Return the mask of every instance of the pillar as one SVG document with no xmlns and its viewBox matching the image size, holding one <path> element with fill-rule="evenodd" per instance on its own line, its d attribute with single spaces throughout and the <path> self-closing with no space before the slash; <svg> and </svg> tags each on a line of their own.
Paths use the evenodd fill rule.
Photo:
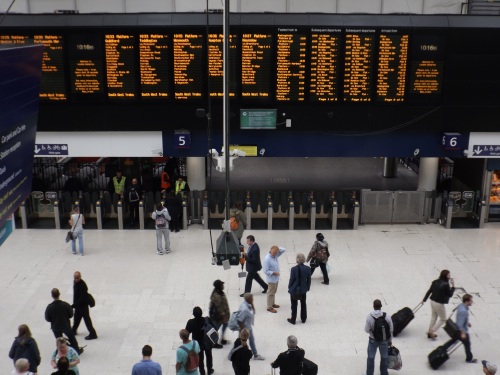
<svg viewBox="0 0 500 375">
<path fill-rule="evenodd" d="M 418 186 L 418 190 L 429 191 L 437 190 L 436 189 L 439 167 L 439 158 L 424 157 L 420 158 L 419 173 Z"/>
<path fill-rule="evenodd" d="M 389 178 L 393 178 L 397 177 L 398 159 L 399 158 L 391 157 L 384 157 L 384 162 L 383 177 Z"/>
<path fill-rule="evenodd" d="M 205 165 L 205 157 L 187 157 L 187 181 L 191 190 L 193 191 L 198 190 L 196 191 L 201 191 L 206 189 Z"/>
</svg>

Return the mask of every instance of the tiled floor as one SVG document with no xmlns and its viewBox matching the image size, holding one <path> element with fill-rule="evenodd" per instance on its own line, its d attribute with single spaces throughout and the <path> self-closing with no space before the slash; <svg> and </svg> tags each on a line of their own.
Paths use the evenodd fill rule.
<svg viewBox="0 0 500 375">
<path fill-rule="evenodd" d="M 85 342 L 86 331 L 83 326 L 78 337 L 81 344 L 88 344 L 79 367 L 82 375 L 130 375 L 132 365 L 140 359 L 142 346 L 148 342 L 153 348 L 153 359 L 159 361 L 165 374 L 175 374 L 175 350 L 179 345 L 178 331 L 191 316 L 192 307 L 199 305 L 206 313 L 213 280 L 219 278 L 225 282 L 231 309 L 237 309 L 245 279 L 238 279 L 239 266 L 225 272 L 221 267 L 211 265 L 210 234 L 199 226 L 191 226 L 188 230 L 172 235 L 172 254 L 159 256 L 155 252 L 155 233 L 151 231 L 85 231 L 85 257 L 72 255 L 64 240 L 65 230 L 17 230 L 0 249 L 0 375 L 9 375 L 13 365 L 7 355 L 20 323 L 29 324 L 42 353 L 39 375 L 51 374 L 50 355 L 54 348 L 54 339 L 44 316 L 45 306 L 51 302 L 50 291 L 55 286 L 61 290 L 63 300 L 72 302 L 72 274 L 79 269 L 98 305 L 90 311 L 99 336 L 98 340 Z M 385 311 L 391 314 L 405 306 L 413 307 L 420 302 L 429 286 L 443 268 L 450 269 L 457 285 L 475 296 L 471 319 L 472 351 L 478 359 L 487 359 L 500 364 L 500 224 L 487 224 L 485 229 L 446 230 L 436 225 L 363 226 L 357 231 L 331 231 L 323 233 L 331 245 L 333 271 L 331 285 L 325 286 L 320 283 L 320 272 L 315 273 L 311 290 L 308 295 L 309 318 L 306 324 L 291 326 L 288 322 L 290 303 L 286 288 L 290 267 L 294 265 L 296 252 L 308 252 L 315 237 L 313 231 L 252 231 L 260 245 L 262 259 L 272 244 L 284 245 L 288 251 L 280 259 L 282 274 L 276 301 L 282 306 L 277 314 L 266 313 L 265 297 L 254 283 L 256 314 L 255 329 L 257 349 L 267 360 L 251 362 L 251 374 L 271 374 L 269 363 L 286 347 L 286 336 L 295 334 L 307 357 L 318 364 L 320 374 L 358 375 L 365 371 L 367 336 L 362 329 L 374 298 L 383 300 Z M 403 368 L 398 374 L 412 375 L 431 374 L 426 355 L 445 340 L 445 333 L 441 330 L 438 341 L 429 341 L 425 334 L 430 317 L 430 306 L 427 302 L 406 330 L 393 341 L 403 356 Z M 482 373 L 480 364 L 465 364 L 464 349 L 460 348 L 438 372 L 444 375 L 469 375 Z M 214 350 L 215 374 L 233 374 L 226 356 L 229 349 Z M 460 302 L 456 295 L 447 310 Z M 213 231 L 214 243 L 219 233 Z M 229 338 L 234 340 L 236 333 L 230 333 Z"/>
</svg>

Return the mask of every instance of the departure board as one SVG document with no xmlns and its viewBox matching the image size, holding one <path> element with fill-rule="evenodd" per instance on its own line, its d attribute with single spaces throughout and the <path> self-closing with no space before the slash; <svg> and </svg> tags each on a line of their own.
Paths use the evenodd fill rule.
<svg viewBox="0 0 500 375">
<path fill-rule="evenodd" d="M 43 44 L 45 48 L 44 49 L 42 63 L 42 71 L 40 91 L 40 99 L 45 100 L 54 101 L 67 100 L 64 60 L 64 41 L 62 35 L 57 35 L 46 34 L 42 35 L 34 35 L 34 44 Z"/>
<path fill-rule="evenodd" d="M 204 39 L 203 34 L 185 33 L 175 33 L 173 39 L 174 67 L 174 83 L 175 99 L 183 100 L 195 98 L 201 98 L 203 94 L 203 67 Z"/>
<path fill-rule="evenodd" d="M 126 34 L 105 34 L 105 56 L 106 66 L 107 94 L 109 98 L 118 99 L 132 99 L 136 97 L 135 82 L 135 65 L 134 61 L 135 51 L 134 52 L 135 39 L 134 35 Z"/>
<path fill-rule="evenodd" d="M 345 50 L 344 83 L 344 102 L 370 102 L 372 99 L 371 94 L 372 90 L 373 68 L 373 60 L 375 36 L 375 29 L 346 29 Z"/>
<path fill-rule="evenodd" d="M 337 29 L 311 28 L 310 70 L 310 100 L 320 102 L 334 102 L 338 101 L 339 69 L 340 65 L 341 30 Z"/>
<path fill-rule="evenodd" d="M 0 35 L 0 44 L 13 44 L 22 45 L 26 44 L 29 40 L 29 37 L 25 35 Z"/>
<path fill-rule="evenodd" d="M 241 47 L 242 48 L 241 55 L 241 87 L 241 94 L 243 98 L 269 98 L 271 90 L 271 72 L 272 50 L 273 38 L 272 34 L 258 33 L 251 33 L 245 32 L 242 34 Z"/>
<path fill-rule="evenodd" d="M 223 44 L 224 38 L 223 34 L 211 33 L 213 34 L 209 34 L 208 43 L 208 72 L 210 84 L 210 97 L 223 97 Z M 236 95 L 237 79 L 236 69 L 239 63 L 237 43 L 237 35 L 231 34 L 229 39 L 229 43 L 230 77 L 229 83 L 230 89 L 229 97 L 233 97 Z"/>
<path fill-rule="evenodd" d="M 296 28 L 279 28 L 276 37 L 276 46 L 277 68 L 276 81 L 276 101 L 305 101 L 306 74 L 307 37 L 305 33 L 300 33 Z"/>
<path fill-rule="evenodd" d="M 383 102 L 401 102 L 405 100 L 406 80 L 407 65 L 408 61 L 409 35 L 400 33 L 398 30 L 388 29 L 382 29 L 379 38 L 378 63 L 377 92 L 377 100 Z"/>
<path fill-rule="evenodd" d="M 168 84 L 169 74 L 169 39 L 168 35 L 162 34 L 139 34 L 139 62 L 140 72 L 141 98 L 148 99 L 167 98 L 169 90 Z"/>
<path fill-rule="evenodd" d="M 71 83 L 70 85 L 72 97 L 76 100 L 100 100 L 104 98 L 103 83 L 103 66 L 102 43 L 102 38 L 100 34 L 74 34 L 70 36 L 68 52 L 69 56 L 70 75 Z"/>
</svg>

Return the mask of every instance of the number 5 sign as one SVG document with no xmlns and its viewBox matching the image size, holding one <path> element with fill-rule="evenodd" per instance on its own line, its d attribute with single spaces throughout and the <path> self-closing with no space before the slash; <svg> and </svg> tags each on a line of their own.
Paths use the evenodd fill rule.
<svg viewBox="0 0 500 375">
<path fill-rule="evenodd" d="M 191 137 L 190 133 L 185 131 L 181 132 L 176 132 L 174 138 L 174 147 L 177 149 L 189 149 L 191 146 Z"/>
<path fill-rule="evenodd" d="M 462 144 L 461 146 L 462 141 L 461 137 L 462 137 L 460 133 L 443 133 L 442 140 L 442 145 L 444 150 L 461 150 L 462 148 Z"/>
</svg>

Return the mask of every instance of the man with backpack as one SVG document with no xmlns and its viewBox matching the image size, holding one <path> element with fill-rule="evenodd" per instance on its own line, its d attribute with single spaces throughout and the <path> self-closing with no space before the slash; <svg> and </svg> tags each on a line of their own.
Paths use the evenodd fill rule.
<svg viewBox="0 0 500 375">
<path fill-rule="evenodd" d="M 179 333 L 180 338 L 183 343 L 177 350 L 176 357 L 176 375 L 184 375 L 188 374 L 193 375 L 199 375 L 199 358 L 200 346 L 196 340 L 189 340 L 190 333 L 185 329 L 181 329 Z"/>
<path fill-rule="evenodd" d="M 364 331 L 370 335 L 367 352 L 368 354 L 366 375 L 374 375 L 374 362 L 376 354 L 378 348 L 380 352 L 381 359 L 380 366 L 380 371 L 381 375 L 388 375 L 388 349 L 392 344 L 391 340 L 393 333 L 393 325 L 391 316 L 381 311 L 382 305 L 380 300 L 376 299 L 373 303 L 373 310 L 367 317 Z"/>
<path fill-rule="evenodd" d="M 163 255 L 162 238 L 163 236 L 165 240 L 165 253 L 170 254 L 169 226 L 169 222 L 171 218 L 167 209 L 166 209 L 161 203 L 157 205 L 157 210 L 153 212 L 151 216 L 155 223 L 157 242 L 157 255 Z"/>
</svg>

